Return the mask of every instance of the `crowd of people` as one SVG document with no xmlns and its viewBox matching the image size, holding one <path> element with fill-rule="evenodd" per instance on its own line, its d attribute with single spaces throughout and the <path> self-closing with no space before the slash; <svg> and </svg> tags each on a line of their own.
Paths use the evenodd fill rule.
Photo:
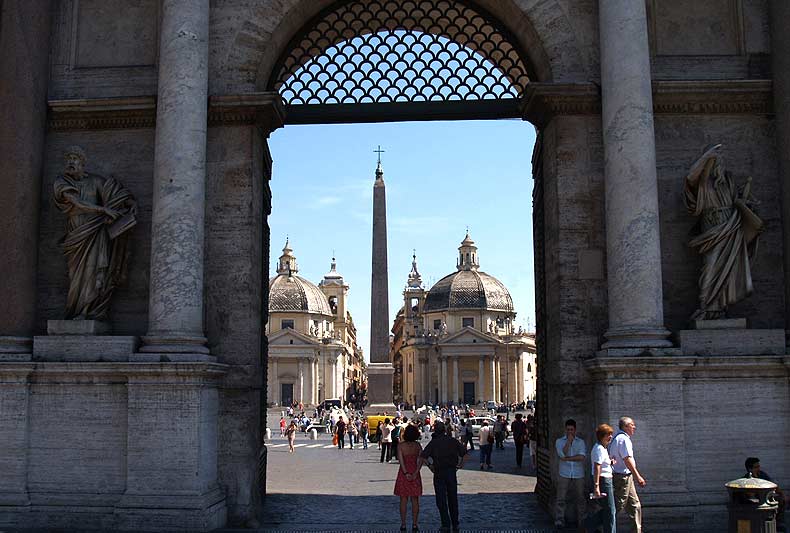
<svg viewBox="0 0 790 533">
<path fill-rule="evenodd" d="M 391 417 L 385 414 L 373 430 L 368 425 L 368 421 L 362 412 L 333 410 L 327 428 L 339 450 L 345 448 L 346 438 L 351 449 L 360 444 L 367 450 L 369 442 L 375 442 L 380 451 L 380 463 L 395 463 L 399 465 L 394 492 L 400 499 L 401 532 L 407 530 L 408 508 L 411 504 L 412 532 L 419 531 L 419 499 L 422 494 L 421 469 L 426 465 L 432 472 L 437 505 L 441 519 L 443 531 L 457 531 L 459 526 L 456 470 L 461 468 L 477 444 L 481 470 L 492 470 L 492 449 L 501 448 L 507 435 L 507 420 L 499 415 L 493 424 L 483 420 L 476 437 L 472 429 L 473 411 L 466 411 L 467 419 L 462 418 L 457 408 L 444 406 L 431 416 L 407 416 L 399 409 Z M 588 450 L 585 441 L 577 435 L 577 425 L 574 419 L 565 420 L 564 434 L 554 442 L 559 468 L 556 486 L 555 527 L 565 528 L 566 506 L 570 498 L 574 500 L 579 531 L 616 533 L 616 516 L 624 510 L 631 530 L 642 533 L 641 503 L 636 488 L 646 486 L 647 482 L 637 466 L 632 438 L 636 431 L 636 424 L 632 418 L 625 416 L 619 419 L 617 431 L 608 424 L 599 424 L 595 431 L 595 441 L 589 453 L 592 491 L 586 496 L 587 477 L 585 471 Z M 528 447 L 532 468 L 536 467 L 536 430 L 534 416 L 517 413 L 510 427 L 516 451 L 516 468 L 522 468 L 524 448 Z M 281 435 L 288 438 L 289 452 L 293 453 L 293 439 L 305 417 L 303 412 L 287 424 L 283 416 L 280 421 Z M 771 480 L 760 468 L 759 459 L 751 457 L 746 460 L 747 475 Z M 783 522 L 784 494 L 778 489 L 780 505 L 779 520 Z"/>
</svg>

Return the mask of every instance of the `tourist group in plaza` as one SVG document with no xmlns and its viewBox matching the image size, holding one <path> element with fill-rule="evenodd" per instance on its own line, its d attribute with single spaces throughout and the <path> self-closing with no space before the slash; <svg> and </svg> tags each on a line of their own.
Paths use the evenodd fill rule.
<svg viewBox="0 0 790 533">
<path fill-rule="evenodd" d="M 319 420 L 325 419 L 336 449 L 376 446 L 380 463 L 397 463 L 399 467 L 393 493 L 400 498 L 400 515 L 401 531 L 407 531 L 408 519 L 411 514 L 411 532 L 419 531 L 419 513 L 422 490 L 421 468 L 426 467 L 433 473 L 434 488 L 443 531 L 457 531 L 459 527 L 458 486 L 456 471 L 464 466 L 473 451 L 478 450 L 480 471 L 492 470 L 493 449 L 503 449 L 508 434 L 512 434 L 516 455 L 516 468 L 522 468 L 525 447 L 529 454 L 529 465 L 536 467 L 536 432 L 534 416 L 517 413 L 511 423 L 501 414 L 491 423 L 483 418 L 476 436 L 472 429 L 473 408 L 467 409 L 465 419 L 457 406 L 442 407 L 428 415 L 414 413 L 410 418 L 399 409 L 393 413 L 366 417 L 362 411 L 334 409 L 328 412 L 319 406 L 314 414 Z M 565 420 L 565 434 L 556 440 L 555 446 L 559 467 L 556 489 L 555 526 L 565 528 L 566 503 L 572 499 L 575 503 L 579 530 L 616 532 L 616 514 L 624 510 L 634 531 L 641 532 L 641 505 L 636 489 L 647 484 L 637 467 L 631 438 L 636 430 L 636 423 L 630 417 L 621 417 L 617 432 L 609 424 L 600 424 L 595 430 L 595 441 L 590 452 L 592 492 L 587 495 L 585 489 L 588 485 L 584 467 L 588 454 L 587 444 L 577 434 L 575 420 Z M 283 415 L 280 420 L 281 436 L 287 437 L 291 454 L 296 431 L 305 430 L 313 421 L 304 413 L 291 412 L 295 417 L 288 423 Z M 370 425 L 369 419 L 375 420 L 375 428 Z"/>
</svg>

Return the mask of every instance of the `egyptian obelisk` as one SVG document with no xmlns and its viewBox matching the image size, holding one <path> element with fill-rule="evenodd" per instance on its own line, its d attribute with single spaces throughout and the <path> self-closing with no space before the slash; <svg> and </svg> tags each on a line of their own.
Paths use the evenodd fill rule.
<svg viewBox="0 0 790 533">
<path fill-rule="evenodd" d="M 394 369 L 390 361 L 388 287 L 386 204 L 386 193 L 380 156 L 382 152 L 380 148 L 376 151 L 379 155 L 373 191 L 372 254 L 371 301 L 370 352 L 370 363 L 367 368 L 368 381 L 367 394 L 369 404 L 368 411 L 393 411 L 393 379 Z"/>
</svg>

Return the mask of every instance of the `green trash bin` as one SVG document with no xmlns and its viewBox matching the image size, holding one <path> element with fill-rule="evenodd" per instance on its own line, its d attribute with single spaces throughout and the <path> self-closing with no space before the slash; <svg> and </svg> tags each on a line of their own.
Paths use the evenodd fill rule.
<svg viewBox="0 0 790 533">
<path fill-rule="evenodd" d="M 734 480 L 725 484 L 729 494 L 728 509 L 728 533 L 776 533 L 776 519 L 778 508 L 778 503 L 775 490 L 777 485 L 769 481 L 757 478 L 747 477 Z"/>
</svg>

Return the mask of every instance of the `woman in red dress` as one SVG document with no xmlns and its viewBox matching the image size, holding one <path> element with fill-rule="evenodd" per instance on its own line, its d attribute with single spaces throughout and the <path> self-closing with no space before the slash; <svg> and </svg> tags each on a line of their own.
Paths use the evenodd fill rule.
<svg viewBox="0 0 790 533">
<path fill-rule="evenodd" d="M 422 494 L 422 482 L 420 474 L 422 463 L 418 461 L 422 448 L 418 441 L 420 437 L 420 430 L 410 423 L 403 432 L 402 438 L 403 442 L 399 443 L 397 450 L 397 458 L 399 462 L 399 468 L 394 489 L 394 494 L 400 497 L 400 513 L 401 523 L 400 532 L 406 532 L 407 503 L 411 499 L 412 513 L 412 533 L 418 532 L 419 498 Z"/>
</svg>

